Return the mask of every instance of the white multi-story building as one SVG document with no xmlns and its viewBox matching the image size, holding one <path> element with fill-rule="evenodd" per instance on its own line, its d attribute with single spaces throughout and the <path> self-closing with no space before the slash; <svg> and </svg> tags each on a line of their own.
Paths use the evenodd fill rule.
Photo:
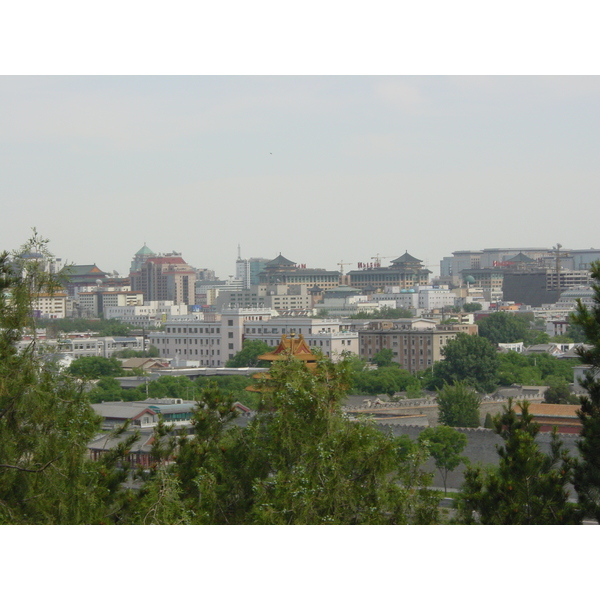
<svg viewBox="0 0 600 600">
<path fill-rule="evenodd" d="M 94 357 L 98 356 L 108 358 L 112 356 L 118 351 L 127 350 L 144 351 L 144 340 L 142 336 L 115 336 L 93 337 L 85 333 L 78 334 L 72 333 L 69 338 L 53 339 L 46 339 L 38 343 L 38 349 L 45 354 L 54 354 L 72 360 L 84 357 Z M 32 344 L 31 340 L 21 340 L 16 347 L 21 350 Z"/>
<path fill-rule="evenodd" d="M 258 339 L 273 347 L 277 347 L 283 334 L 303 335 L 304 339 L 311 348 L 317 349 L 330 358 L 335 359 L 341 356 L 342 352 L 350 352 L 357 355 L 359 351 L 358 333 L 343 329 L 340 320 L 325 318 L 297 318 L 276 317 L 261 325 L 256 323 L 244 323 L 244 339 Z"/>
<path fill-rule="evenodd" d="M 126 289 L 122 289 L 97 287 L 95 288 L 89 288 L 84 291 L 79 291 L 75 299 L 78 304 L 79 314 L 83 317 L 97 317 L 102 314 L 106 319 L 106 313 L 108 309 L 118 307 L 125 307 L 138 306 L 143 304 L 143 293 Z"/>
<path fill-rule="evenodd" d="M 144 350 L 144 338 L 141 336 L 106 336 L 104 337 L 95 337 L 63 340 L 59 340 L 57 349 L 61 353 L 69 355 L 76 359 L 85 356 L 102 356 L 106 358 L 113 356 L 117 351 L 128 350 L 140 351 Z"/>
<path fill-rule="evenodd" d="M 67 313 L 67 294 L 63 292 L 58 292 L 51 294 L 38 294 L 33 300 L 33 305 L 32 307 L 35 315 L 39 318 L 62 319 L 66 317 Z"/>
<path fill-rule="evenodd" d="M 244 340 L 261 340 L 273 347 L 277 346 L 283 334 L 301 334 L 312 348 L 316 348 L 335 360 L 344 351 L 358 354 L 358 333 L 343 329 L 339 320 L 333 319 L 286 317 L 274 317 L 271 310 L 255 308 L 236 308 L 223 310 L 220 321 L 212 322 L 204 322 L 180 319 L 167 321 L 164 332 L 154 332 L 149 335 L 150 343 L 158 347 L 160 357 L 199 361 L 200 366 L 221 367 L 242 348 Z"/>
<path fill-rule="evenodd" d="M 374 294 L 371 298 L 375 301 L 392 300 L 396 303 L 395 307 L 406 309 L 438 310 L 448 306 L 454 306 L 456 299 L 456 295 L 446 285 L 432 286 L 417 286 L 407 289 L 402 289 L 397 286 L 390 286 L 384 293 L 378 294 Z"/>
<path fill-rule="evenodd" d="M 114 306 L 105 308 L 103 316 L 107 319 L 116 319 L 126 323 L 141 327 L 154 327 L 159 325 L 174 317 L 188 316 L 188 307 L 184 304 L 176 304 L 172 301 L 152 301 L 146 302 L 142 305 L 128 306 Z"/>
<path fill-rule="evenodd" d="M 312 298 L 306 285 L 253 285 L 245 289 L 221 290 L 214 303 L 217 311 L 228 308 L 263 308 L 274 309 L 281 313 L 291 311 L 309 311 L 312 307 Z"/>
</svg>

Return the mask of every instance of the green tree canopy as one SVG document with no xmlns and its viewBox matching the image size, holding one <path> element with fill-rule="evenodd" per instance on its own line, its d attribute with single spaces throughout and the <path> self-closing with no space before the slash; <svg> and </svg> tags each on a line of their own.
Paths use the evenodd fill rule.
<svg viewBox="0 0 600 600">
<path fill-rule="evenodd" d="M 474 302 L 470 302 L 472 303 L 465 303 L 462 307 L 463 311 L 469 313 L 476 312 L 482 310 L 482 306 L 480 303 Z"/>
<path fill-rule="evenodd" d="M 340 407 L 350 383 L 351 371 L 345 360 L 335 364 L 325 358 L 320 359 L 316 372 L 311 372 L 300 362 L 292 358 L 275 363 L 270 370 L 270 378 L 254 382 L 261 389 L 259 414 L 243 428 L 232 426 L 233 396 L 226 395 L 213 384 L 204 387 L 194 420 L 194 436 L 180 439 L 175 463 L 158 468 L 140 492 L 141 505 L 131 517 L 141 523 L 148 514 L 148 507 L 159 505 L 163 518 L 176 522 L 248 524 L 291 524 L 428 523 L 437 521 L 438 493 L 426 489 L 432 479 L 419 468 L 426 456 L 418 446 L 407 440 L 383 433 L 367 422 L 348 420 Z M 159 498 L 170 498 L 170 513 L 167 504 Z"/>
<path fill-rule="evenodd" d="M 102 318 L 94 319 L 71 318 L 59 319 L 48 319 L 38 318 L 35 323 L 37 328 L 46 328 L 52 336 L 57 336 L 59 332 L 63 332 L 67 333 L 75 331 L 84 332 L 90 331 L 95 333 L 99 336 L 128 336 L 134 328 L 132 324 L 123 323 L 116 319 L 107 320 Z"/>
<path fill-rule="evenodd" d="M 480 467 L 466 467 L 465 480 L 458 503 L 458 520 L 463 523 L 539 525 L 576 524 L 582 520 L 575 504 L 569 502 L 567 487 L 570 480 L 571 470 L 566 452 L 562 450 L 557 434 L 553 434 L 550 455 L 541 451 L 535 440 L 539 429 L 529 412 L 527 403 L 519 403 L 522 415 L 517 415 L 510 401 L 508 408 L 495 419 L 495 431 L 505 440 L 505 445 L 498 448 L 500 460 L 499 466 L 485 471 Z"/>
<path fill-rule="evenodd" d="M 269 367 L 269 362 L 258 360 L 258 356 L 269 352 L 273 349 L 267 344 L 259 340 L 244 340 L 243 347 L 234 357 L 226 362 L 226 366 L 232 368 L 255 367 Z"/>
<path fill-rule="evenodd" d="M 384 348 L 378 352 L 374 355 L 371 362 L 375 364 L 379 367 L 388 367 L 393 365 L 393 359 L 394 355 L 393 350 L 388 348 Z"/>
<path fill-rule="evenodd" d="M 395 392 L 406 391 L 410 388 L 412 391 L 421 390 L 421 384 L 419 379 L 406 370 L 402 369 L 397 366 L 392 366 L 388 367 L 379 367 L 378 369 L 361 371 L 353 373 L 352 384 L 352 388 L 356 393 L 373 394 L 394 394 Z"/>
<path fill-rule="evenodd" d="M 526 320 L 520 316 L 511 314 L 505 311 L 501 312 L 497 312 L 485 317 L 478 321 L 479 331 L 479 335 L 483 338 L 485 338 L 494 344 L 503 343 L 511 343 L 525 340 L 528 328 L 528 324 Z"/>
<path fill-rule="evenodd" d="M 187 401 L 193 401 L 198 394 L 198 388 L 190 379 L 184 376 L 174 376 L 166 375 L 150 381 L 147 386 L 149 397 L 156 398 L 180 398 Z"/>
<path fill-rule="evenodd" d="M 74 360 L 67 369 L 68 373 L 76 377 L 84 379 L 98 379 L 101 377 L 115 377 L 125 375 L 119 360 L 114 357 L 106 358 L 99 356 L 83 357 Z"/>
<path fill-rule="evenodd" d="M 592 516 L 600 523 L 600 381 L 598 377 L 598 369 L 600 369 L 600 262 L 593 262 L 591 269 L 591 275 L 594 281 L 592 288 L 594 292 L 594 305 L 588 309 L 579 299 L 577 312 L 570 317 L 574 327 L 582 331 L 591 348 L 581 348 L 579 352 L 581 361 L 591 366 L 582 383 L 588 395 L 581 397 L 581 407 L 578 414 L 582 427 L 578 444 L 580 458 L 574 461 L 574 475 L 573 480 L 580 504 L 586 513 Z"/>
<path fill-rule="evenodd" d="M 351 319 L 356 319 L 367 320 L 371 319 L 375 320 L 380 319 L 391 319 L 410 318 L 414 316 L 412 312 L 408 309 L 400 308 L 382 307 L 381 309 L 377 309 L 371 312 L 360 311 L 355 314 L 350 316 Z"/>
<path fill-rule="evenodd" d="M 447 494 L 447 479 L 448 473 L 455 470 L 465 459 L 461 455 L 467 444 L 467 436 L 463 433 L 451 427 L 443 425 L 436 427 L 430 427 L 423 430 L 419 435 L 418 439 L 420 443 L 425 445 L 435 462 L 436 467 L 442 476 L 444 487 L 444 493 Z"/>
<path fill-rule="evenodd" d="M 579 361 L 575 359 L 560 359 L 545 353 L 533 355 L 525 355 L 513 351 L 506 353 L 502 353 L 498 355 L 500 363 L 498 374 L 498 384 L 505 386 L 509 386 L 515 383 L 523 385 L 552 385 L 552 378 L 559 378 L 566 382 L 573 380 L 573 368 Z"/>
<path fill-rule="evenodd" d="M 146 399 L 145 387 L 144 385 L 131 389 L 126 389 L 122 388 L 119 382 L 113 377 L 101 377 L 98 381 L 93 389 L 91 389 L 88 395 L 91 403 L 130 401 L 142 401 Z"/>
<path fill-rule="evenodd" d="M 22 339 L 24 330 L 33 329 L 33 300 L 40 293 L 50 293 L 57 288 L 58 281 L 44 270 L 44 262 L 50 259 L 45 242 L 34 232 L 33 238 L 16 253 L 0 253 L 0 523 L 21 524 L 92 524 L 107 520 L 118 508 L 122 492 L 120 484 L 127 478 L 127 468 L 116 470 L 116 464 L 123 455 L 120 449 L 107 453 L 105 459 L 95 463 L 89 462 L 87 445 L 98 432 L 99 420 L 92 409 L 81 385 L 39 357 L 35 339 L 21 351 L 16 350 L 15 343 Z"/>
<path fill-rule="evenodd" d="M 453 385 L 445 384 L 442 390 L 438 391 L 438 399 L 439 421 L 447 426 L 454 427 L 479 427 L 480 423 L 479 412 L 479 408 L 481 401 L 477 393 L 473 390 L 468 388 L 466 384 L 462 382 L 458 382 Z"/>
<path fill-rule="evenodd" d="M 440 388 L 446 383 L 451 384 L 455 382 L 465 382 L 479 391 L 490 392 L 495 389 L 498 375 L 499 361 L 498 354 L 494 346 L 486 338 L 459 333 L 455 339 L 449 341 L 443 350 L 444 360 L 435 363 L 433 369 L 433 377 L 430 385 L 434 388 Z"/>
<path fill-rule="evenodd" d="M 130 349 L 125 349 L 117 352 L 113 354 L 114 357 L 121 358 L 137 358 L 152 357 L 156 358 L 159 357 L 159 351 L 157 347 L 153 345 L 149 345 L 145 351 L 138 351 Z"/>
<path fill-rule="evenodd" d="M 572 393 L 567 382 L 563 378 L 551 376 L 545 382 L 549 387 L 544 393 L 544 402 L 551 404 L 580 404 L 579 398 L 576 394 Z"/>
</svg>

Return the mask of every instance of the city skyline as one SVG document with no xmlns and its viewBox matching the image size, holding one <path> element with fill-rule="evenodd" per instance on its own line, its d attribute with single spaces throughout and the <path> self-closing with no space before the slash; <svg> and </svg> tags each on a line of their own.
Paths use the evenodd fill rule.
<svg viewBox="0 0 600 600">
<path fill-rule="evenodd" d="M 0 77 L 0 117 L 4 166 L 0 187 L 4 217 L 1 228 L 4 249 L 15 249 L 29 237 L 32 226 L 50 240 L 50 250 L 62 259 L 127 275 L 133 254 L 145 243 L 156 253 L 180 252 L 190 266 L 213 269 L 221 279 L 234 274 L 239 243 L 243 258 L 283 256 L 308 266 L 336 270 L 341 260 L 349 270 L 379 254 L 384 265 L 407 250 L 437 273 L 440 259 L 453 251 L 500 247 L 549 247 L 582 248 L 598 246 L 594 219 L 577 216 L 594 213 L 600 188 L 595 169 L 598 159 L 600 78 L 592 77 L 279 76 L 95 77 Z"/>
</svg>

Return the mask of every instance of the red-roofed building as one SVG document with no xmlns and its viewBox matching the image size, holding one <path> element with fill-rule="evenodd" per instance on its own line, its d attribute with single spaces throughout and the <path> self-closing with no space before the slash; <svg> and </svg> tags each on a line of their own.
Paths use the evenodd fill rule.
<svg viewBox="0 0 600 600">
<path fill-rule="evenodd" d="M 540 431 L 545 432 L 552 431 L 555 426 L 559 433 L 571 433 L 578 434 L 581 430 L 581 423 L 577 415 L 577 410 L 581 407 L 578 405 L 556 404 L 536 403 L 530 403 L 528 408 L 530 413 L 535 421 L 540 425 Z M 515 412 L 520 415 L 521 411 L 519 406 L 515 404 Z"/>
</svg>

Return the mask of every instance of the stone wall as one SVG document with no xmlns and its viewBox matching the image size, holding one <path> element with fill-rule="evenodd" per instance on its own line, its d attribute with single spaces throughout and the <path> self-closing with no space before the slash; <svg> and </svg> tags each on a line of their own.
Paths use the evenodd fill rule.
<svg viewBox="0 0 600 600">
<path fill-rule="evenodd" d="M 474 429 L 466 428 L 456 428 L 466 434 L 468 441 L 463 455 L 467 457 L 472 464 L 476 463 L 497 465 L 499 461 L 496 445 L 503 446 L 504 440 L 492 430 L 481 428 Z M 408 435 L 412 440 L 416 440 L 425 427 L 421 426 L 393 425 L 378 424 L 379 428 L 383 431 L 391 431 L 395 436 Z M 465 466 L 461 465 L 454 471 L 448 474 L 447 483 L 448 489 L 458 489 L 464 481 L 463 472 Z M 563 443 L 563 448 L 567 449 L 575 457 L 578 453 L 575 443 L 580 437 L 576 434 L 558 434 Z M 443 480 L 432 459 L 424 466 L 426 470 L 434 474 L 433 486 L 443 487 Z M 549 432 L 539 433 L 536 439 L 541 449 L 546 453 L 550 452 L 551 435 Z"/>
</svg>

